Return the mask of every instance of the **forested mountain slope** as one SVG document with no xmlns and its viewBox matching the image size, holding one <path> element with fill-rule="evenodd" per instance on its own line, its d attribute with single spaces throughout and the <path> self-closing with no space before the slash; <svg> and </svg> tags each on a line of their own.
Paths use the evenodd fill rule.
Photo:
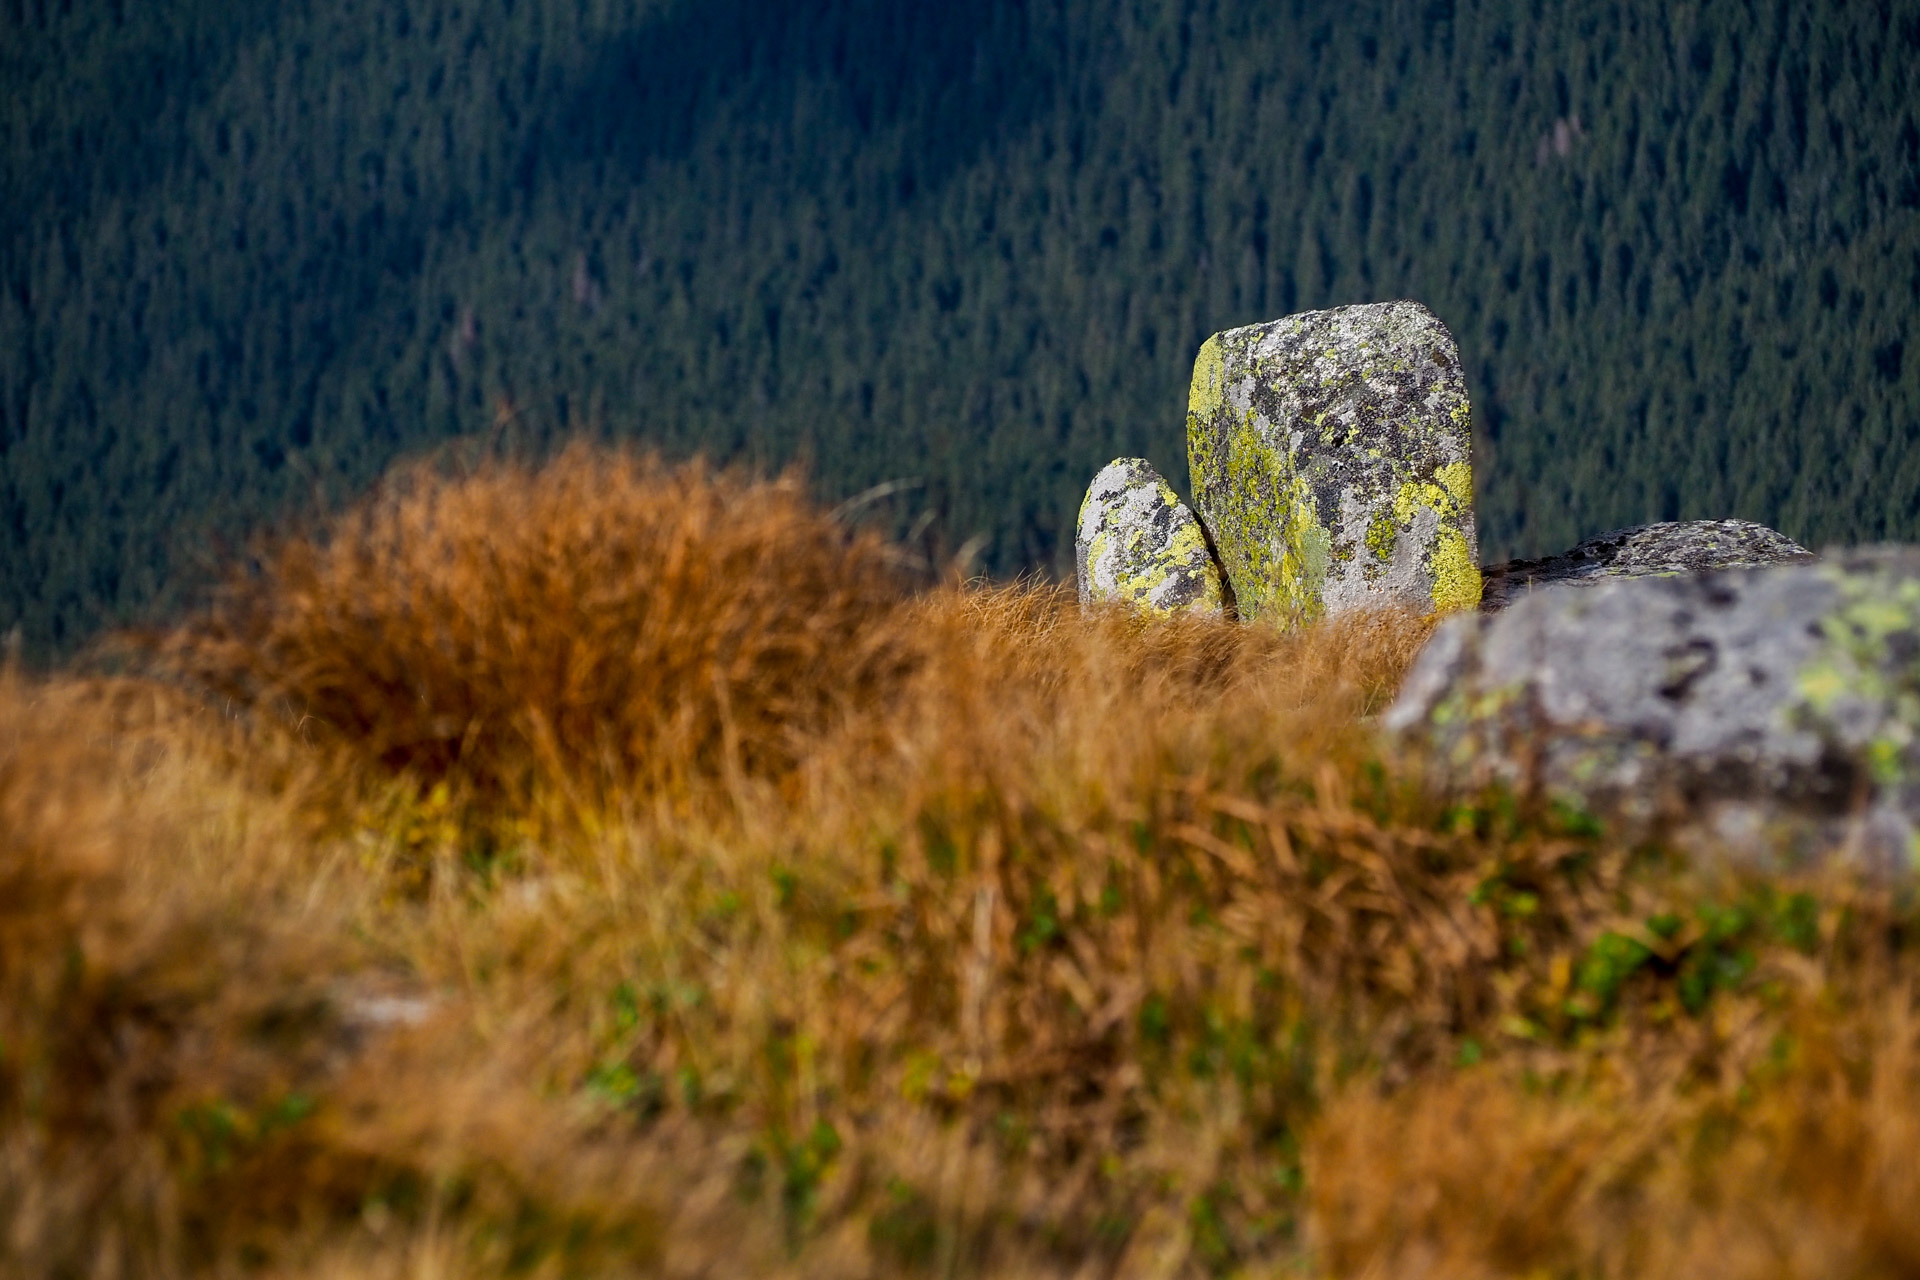
<svg viewBox="0 0 1920 1280">
<path fill-rule="evenodd" d="M 1209 332 L 1309 307 L 1412 295 L 1432 305 L 1460 340 L 1475 401 L 1484 557 L 1554 550 L 1602 528 L 1657 517 L 1743 515 L 1814 545 L 1920 534 L 1920 352 L 1909 351 L 1920 282 L 1920 4 L 1735 4 L 1206 0 L 899 5 L 888 0 L 287 0 L 277 4 L 7 0 L 0 12 L 0 626 L 47 654 L 177 594 L 209 542 L 340 499 L 400 453 L 495 429 L 534 446 L 581 429 L 770 466 L 801 456 L 829 496 L 912 477 L 887 516 L 905 524 L 928 512 L 943 549 L 984 533 L 989 569 L 1065 568 L 1081 487 L 1109 457 L 1135 452 L 1183 478 L 1182 412 L 1192 351 Z"/>
</svg>

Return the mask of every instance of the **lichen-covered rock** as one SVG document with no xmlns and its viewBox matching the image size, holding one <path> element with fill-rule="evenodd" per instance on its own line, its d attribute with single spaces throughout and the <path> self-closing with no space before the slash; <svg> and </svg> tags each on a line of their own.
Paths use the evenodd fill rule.
<svg viewBox="0 0 1920 1280">
<path fill-rule="evenodd" d="M 1385 723 L 1390 732 L 1425 748 L 1442 781 L 1464 787 L 1501 783 L 1562 797 L 1628 827 L 1658 824 L 1682 845 L 1762 864 L 1832 856 L 1878 868 L 1913 868 L 1920 845 L 1920 547 L 1843 552 L 1833 558 L 1682 577 L 1619 578 L 1588 587 L 1551 586 L 1517 599 L 1498 615 L 1468 614 L 1447 620 L 1418 659 Z"/>
<path fill-rule="evenodd" d="M 1141 458 L 1114 460 L 1095 477 L 1082 504 L 1077 525 L 1076 545 L 1079 597 L 1082 605 L 1118 600 L 1158 616 L 1180 613 L 1221 614 L 1225 606 L 1222 576 L 1194 514 L 1150 464 Z"/>
<path fill-rule="evenodd" d="M 1194 501 L 1213 539 L 1242 616 L 1296 624 L 1327 612 L 1395 603 L 1426 611 L 1472 608 L 1481 596 L 1470 457 L 1470 412 L 1455 341 L 1440 320 L 1417 302 L 1400 301 L 1309 312 L 1212 336 L 1195 361 L 1188 411 L 1188 445 Z"/>
<path fill-rule="evenodd" d="M 1482 570 L 1484 588 L 1480 609 L 1492 613 L 1537 588 L 1560 583 L 1591 585 L 1617 577 L 1672 576 L 1735 568 L 1751 568 L 1812 558 L 1810 552 L 1781 533 L 1755 522 L 1727 520 L 1654 523 L 1616 530 L 1587 539 L 1562 555 L 1534 560 L 1517 560 Z"/>
</svg>

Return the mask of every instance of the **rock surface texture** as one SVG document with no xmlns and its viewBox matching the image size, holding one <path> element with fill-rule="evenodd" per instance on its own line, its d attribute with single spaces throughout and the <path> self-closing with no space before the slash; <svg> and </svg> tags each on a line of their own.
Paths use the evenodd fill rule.
<svg viewBox="0 0 1920 1280">
<path fill-rule="evenodd" d="M 1675 576 L 1713 570 L 1757 567 L 1812 558 L 1806 549 L 1773 529 L 1749 521 L 1725 520 L 1656 523 L 1617 530 L 1585 540 L 1565 554 L 1543 559 L 1514 561 L 1482 570 L 1484 586 L 1481 609 L 1491 613 L 1542 587 L 1562 583 L 1593 585 L 1620 577 Z"/>
<path fill-rule="evenodd" d="M 1418 660 L 1386 722 L 1389 731 L 1426 745 L 1443 780 L 1466 788 L 1496 782 L 1567 798 L 1632 829 L 1656 821 L 1685 848 L 1767 866 L 1830 858 L 1879 870 L 1912 870 L 1920 844 L 1920 547 L 1843 552 L 1832 559 L 1686 577 L 1620 579 L 1585 588 L 1555 586 L 1532 592 L 1497 615 L 1471 614 L 1447 620 Z"/>
<path fill-rule="evenodd" d="M 1079 598 L 1082 606 L 1116 600 L 1161 617 L 1179 613 L 1221 614 L 1226 610 L 1222 576 L 1196 517 L 1152 466 L 1141 458 L 1120 458 L 1097 474 L 1082 503 L 1077 526 L 1076 549 Z"/>
<path fill-rule="evenodd" d="M 1455 341 L 1439 319 L 1417 302 L 1399 301 L 1310 312 L 1214 335 L 1202 346 L 1195 362 L 1188 411 L 1188 447 L 1194 500 L 1219 553 L 1241 616 L 1294 623 L 1354 607 L 1399 603 L 1424 611 L 1471 608 L 1481 597 L 1470 463 L 1470 411 Z"/>
</svg>

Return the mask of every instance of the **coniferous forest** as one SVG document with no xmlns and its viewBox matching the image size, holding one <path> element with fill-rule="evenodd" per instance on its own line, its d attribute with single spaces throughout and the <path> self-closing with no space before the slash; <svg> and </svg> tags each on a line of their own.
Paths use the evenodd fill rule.
<svg viewBox="0 0 1920 1280">
<path fill-rule="evenodd" d="M 1308 308 L 1410 295 L 1431 305 L 1460 340 L 1475 406 L 1483 560 L 1558 550 L 1592 532 L 1649 519 L 1742 515 L 1813 545 L 1920 537 L 1920 352 L 1909 349 L 1920 298 L 1920 4 L 1495 0 L 973 0 L 911 5 L 882 0 L 153 0 L 3 0 L 0 25 L 0 624 L 37 656 L 65 653 L 105 626 L 167 609 L 202 580 L 215 548 L 334 507 L 403 455 L 470 438 L 537 450 L 583 433 L 770 468 L 801 460 L 828 500 L 903 480 L 870 514 L 946 557 L 971 541 L 989 572 L 1066 571 L 1082 486 L 1113 455 L 1141 454 L 1183 483 L 1182 415 L 1192 352 L 1209 332 Z"/>
</svg>

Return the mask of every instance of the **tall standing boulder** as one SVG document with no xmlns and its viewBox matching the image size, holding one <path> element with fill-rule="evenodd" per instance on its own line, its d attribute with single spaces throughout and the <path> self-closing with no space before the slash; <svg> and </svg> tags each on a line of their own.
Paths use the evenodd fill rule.
<svg viewBox="0 0 1920 1280">
<path fill-rule="evenodd" d="M 1077 527 L 1076 548 L 1079 595 L 1082 606 L 1116 600 L 1160 617 L 1181 613 L 1221 614 L 1226 610 L 1222 578 L 1196 517 L 1152 466 L 1141 458 L 1114 460 L 1095 477 L 1082 504 Z"/>
<path fill-rule="evenodd" d="M 1470 456 L 1470 411 L 1456 343 L 1440 320 L 1417 302 L 1397 301 L 1309 312 L 1217 334 L 1203 343 L 1195 363 L 1188 410 L 1188 448 L 1194 499 L 1217 550 L 1242 616 L 1294 624 L 1355 607 L 1400 604 L 1425 612 L 1473 608 L 1481 595 Z"/>
</svg>

